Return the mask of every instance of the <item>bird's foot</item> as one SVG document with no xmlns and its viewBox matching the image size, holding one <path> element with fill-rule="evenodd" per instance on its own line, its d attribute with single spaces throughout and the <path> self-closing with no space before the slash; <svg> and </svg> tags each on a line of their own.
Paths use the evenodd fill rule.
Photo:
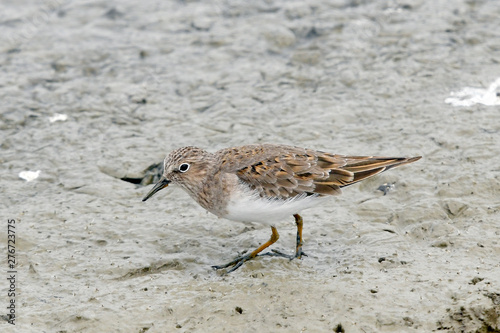
<svg viewBox="0 0 500 333">
<path fill-rule="evenodd" d="M 294 255 L 290 255 L 274 249 L 269 252 L 259 255 L 262 256 L 267 256 L 282 257 L 287 258 L 291 260 L 296 259 L 301 259 L 303 255 L 304 256 L 308 256 L 306 253 L 302 252 L 302 249 L 298 249 Z"/>
<path fill-rule="evenodd" d="M 226 264 L 220 265 L 213 265 L 212 268 L 216 270 L 224 269 L 230 267 L 232 267 L 226 271 L 226 274 L 230 273 L 234 271 L 243 265 L 243 263 L 255 257 L 255 255 L 251 255 L 254 253 L 249 253 L 247 254 L 239 257 Z"/>
</svg>

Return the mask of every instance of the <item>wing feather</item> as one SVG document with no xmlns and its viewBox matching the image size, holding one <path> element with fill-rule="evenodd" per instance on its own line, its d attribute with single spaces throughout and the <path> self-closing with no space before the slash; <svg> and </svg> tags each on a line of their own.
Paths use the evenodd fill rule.
<svg viewBox="0 0 500 333">
<path fill-rule="evenodd" d="M 281 198 L 289 198 L 301 195 L 336 195 L 341 193 L 341 188 L 358 182 L 395 167 L 413 162 L 421 158 L 358 156 L 344 156 L 296 147 L 280 145 L 264 144 L 235 147 L 222 150 L 216 153 L 221 164 L 221 169 L 225 172 L 237 174 L 241 182 L 246 184 L 263 196 Z"/>
</svg>

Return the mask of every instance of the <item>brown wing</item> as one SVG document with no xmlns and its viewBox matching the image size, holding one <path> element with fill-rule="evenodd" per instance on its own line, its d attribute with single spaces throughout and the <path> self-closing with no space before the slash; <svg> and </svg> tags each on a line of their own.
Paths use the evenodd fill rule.
<svg viewBox="0 0 500 333">
<path fill-rule="evenodd" d="M 392 168 L 411 163 L 420 160 L 421 156 L 409 158 L 403 157 L 387 157 L 365 156 L 352 156 L 332 155 L 323 153 L 319 158 L 320 159 L 328 158 L 330 156 L 334 156 L 337 158 L 342 158 L 345 162 L 343 166 L 337 168 L 332 162 L 331 166 L 326 166 L 326 168 L 330 168 L 329 177 L 326 179 L 317 180 L 316 183 L 321 186 L 337 186 L 341 188 L 347 186 L 351 185 L 380 173 L 388 170 Z"/>
<path fill-rule="evenodd" d="M 221 162 L 221 169 L 227 172 L 234 173 L 244 182 L 264 196 L 283 198 L 289 198 L 299 195 L 333 195 L 342 193 L 339 188 L 350 185 L 394 167 L 416 161 L 421 157 L 410 158 L 362 157 L 336 155 L 302 148 L 279 145 L 264 144 L 230 148 L 222 150 L 217 153 Z"/>
</svg>

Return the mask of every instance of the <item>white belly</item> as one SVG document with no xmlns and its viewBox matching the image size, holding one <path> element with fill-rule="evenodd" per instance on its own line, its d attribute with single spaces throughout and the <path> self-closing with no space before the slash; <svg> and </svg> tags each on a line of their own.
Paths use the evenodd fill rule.
<svg viewBox="0 0 500 333">
<path fill-rule="evenodd" d="M 273 226 L 276 222 L 290 219 L 293 214 L 296 214 L 305 209 L 310 208 L 319 204 L 327 198 L 314 195 L 310 196 L 305 195 L 285 200 L 269 199 L 260 197 L 259 195 L 250 191 L 246 190 L 234 194 L 228 204 L 227 209 L 227 214 L 222 217 L 235 221 L 246 222 L 257 222 Z"/>
</svg>

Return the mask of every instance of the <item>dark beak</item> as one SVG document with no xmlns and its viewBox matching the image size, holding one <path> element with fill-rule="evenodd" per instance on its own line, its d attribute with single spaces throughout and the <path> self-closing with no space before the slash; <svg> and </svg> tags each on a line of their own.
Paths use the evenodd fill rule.
<svg viewBox="0 0 500 333">
<path fill-rule="evenodd" d="M 168 186 L 168 184 L 172 181 L 165 179 L 167 178 L 162 177 L 160 180 L 150 191 L 142 200 L 143 201 L 145 201 L 154 195 L 155 193 Z"/>
</svg>

